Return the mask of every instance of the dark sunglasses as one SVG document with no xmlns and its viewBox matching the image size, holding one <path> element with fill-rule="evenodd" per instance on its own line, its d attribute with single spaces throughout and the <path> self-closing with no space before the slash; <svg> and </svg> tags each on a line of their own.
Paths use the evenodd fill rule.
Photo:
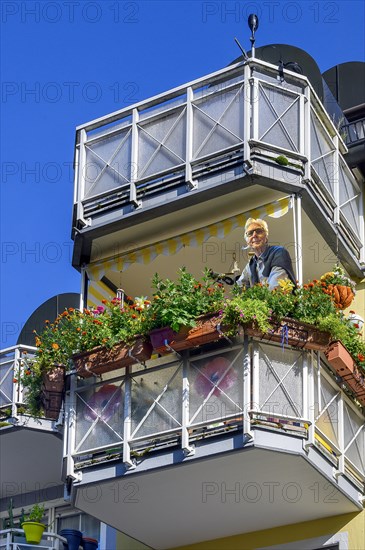
<svg viewBox="0 0 365 550">
<path fill-rule="evenodd" d="M 262 228 L 255 228 L 257 229 L 253 229 L 246 232 L 246 237 L 250 237 L 254 235 L 255 232 L 257 235 L 261 235 L 265 233 L 265 230 Z"/>
</svg>

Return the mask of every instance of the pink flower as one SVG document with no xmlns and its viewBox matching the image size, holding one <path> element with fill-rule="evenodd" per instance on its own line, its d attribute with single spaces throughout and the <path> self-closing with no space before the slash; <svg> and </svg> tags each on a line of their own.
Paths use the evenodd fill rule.
<svg viewBox="0 0 365 550">
<path fill-rule="evenodd" d="M 94 394 L 85 406 L 84 413 L 83 413 L 85 420 L 91 422 L 95 421 L 99 416 L 103 422 L 108 422 L 117 411 L 120 410 L 122 398 L 121 388 L 113 384 L 108 384 L 103 386 L 97 391 Z"/>
<path fill-rule="evenodd" d="M 214 386 L 216 386 L 211 395 L 219 396 L 223 390 L 225 391 L 232 387 L 237 381 L 237 374 L 231 366 L 231 364 L 229 360 L 223 357 L 217 357 L 204 365 L 196 379 L 195 384 L 195 389 L 199 395 L 206 397 L 210 393 Z"/>
</svg>

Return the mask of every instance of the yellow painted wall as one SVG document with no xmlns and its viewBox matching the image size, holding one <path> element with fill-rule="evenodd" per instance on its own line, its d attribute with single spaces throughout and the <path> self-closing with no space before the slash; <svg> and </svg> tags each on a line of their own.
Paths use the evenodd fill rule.
<svg viewBox="0 0 365 550">
<path fill-rule="evenodd" d="M 258 531 L 249 533 L 186 546 L 174 547 L 174 550 L 254 550 L 255 548 L 289 543 L 302 540 L 309 539 L 326 535 L 331 536 L 341 532 L 348 532 L 348 546 L 349 550 L 364 550 L 365 546 L 365 510 L 359 513 L 343 515 L 279 527 L 262 531 Z"/>
<path fill-rule="evenodd" d="M 350 307 L 345 313 L 348 314 L 349 310 L 353 310 L 354 311 L 364 319 L 365 319 L 365 280 L 363 281 L 357 285 L 356 290 L 356 294 L 354 299 Z M 363 328 L 362 332 L 363 338 L 365 333 L 365 328 Z"/>
</svg>

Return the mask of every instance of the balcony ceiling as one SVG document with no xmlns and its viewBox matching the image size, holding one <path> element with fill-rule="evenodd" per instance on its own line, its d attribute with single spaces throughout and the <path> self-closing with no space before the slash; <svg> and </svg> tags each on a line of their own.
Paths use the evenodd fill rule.
<svg viewBox="0 0 365 550">
<path fill-rule="evenodd" d="M 166 549 L 273 527 L 358 511 L 357 507 L 339 491 L 302 456 L 253 447 L 201 460 L 193 460 L 179 465 L 175 465 L 121 478 L 114 469 L 111 477 L 103 481 L 101 470 L 83 474 L 83 481 L 94 478 L 94 486 L 82 485 L 76 492 L 75 506 L 154 549 Z"/>
<path fill-rule="evenodd" d="M 22 494 L 42 490 L 63 484 L 61 478 L 61 471 L 63 444 L 59 434 L 26 427 L 16 427 L 1 430 L 0 439 L 1 458 L 0 467 L 0 498 L 8 498 L 20 493 Z"/>
</svg>

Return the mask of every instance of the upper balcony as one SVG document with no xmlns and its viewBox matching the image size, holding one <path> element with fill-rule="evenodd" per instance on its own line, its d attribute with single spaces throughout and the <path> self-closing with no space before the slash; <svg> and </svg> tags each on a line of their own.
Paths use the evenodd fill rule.
<svg viewBox="0 0 365 550">
<path fill-rule="evenodd" d="M 333 250 L 337 249 L 342 261 L 354 276 L 362 277 L 361 264 L 364 260 L 363 237 L 362 189 L 343 158 L 348 149 L 318 98 L 307 77 L 284 69 L 284 79 L 278 80 L 278 67 L 252 57 L 248 62 L 236 64 L 152 98 L 83 125 L 77 128 L 75 163 L 74 236 L 75 242 L 73 264 L 78 267 L 115 256 L 116 242 L 119 255 L 134 251 L 136 247 L 180 234 L 189 229 L 203 228 L 207 222 L 221 221 L 226 213 L 234 214 L 257 208 L 269 200 L 292 194 L 302 199 L 303 219 Z M 303 227 L 303 234 L 310 230 Z"/>
</svg>

